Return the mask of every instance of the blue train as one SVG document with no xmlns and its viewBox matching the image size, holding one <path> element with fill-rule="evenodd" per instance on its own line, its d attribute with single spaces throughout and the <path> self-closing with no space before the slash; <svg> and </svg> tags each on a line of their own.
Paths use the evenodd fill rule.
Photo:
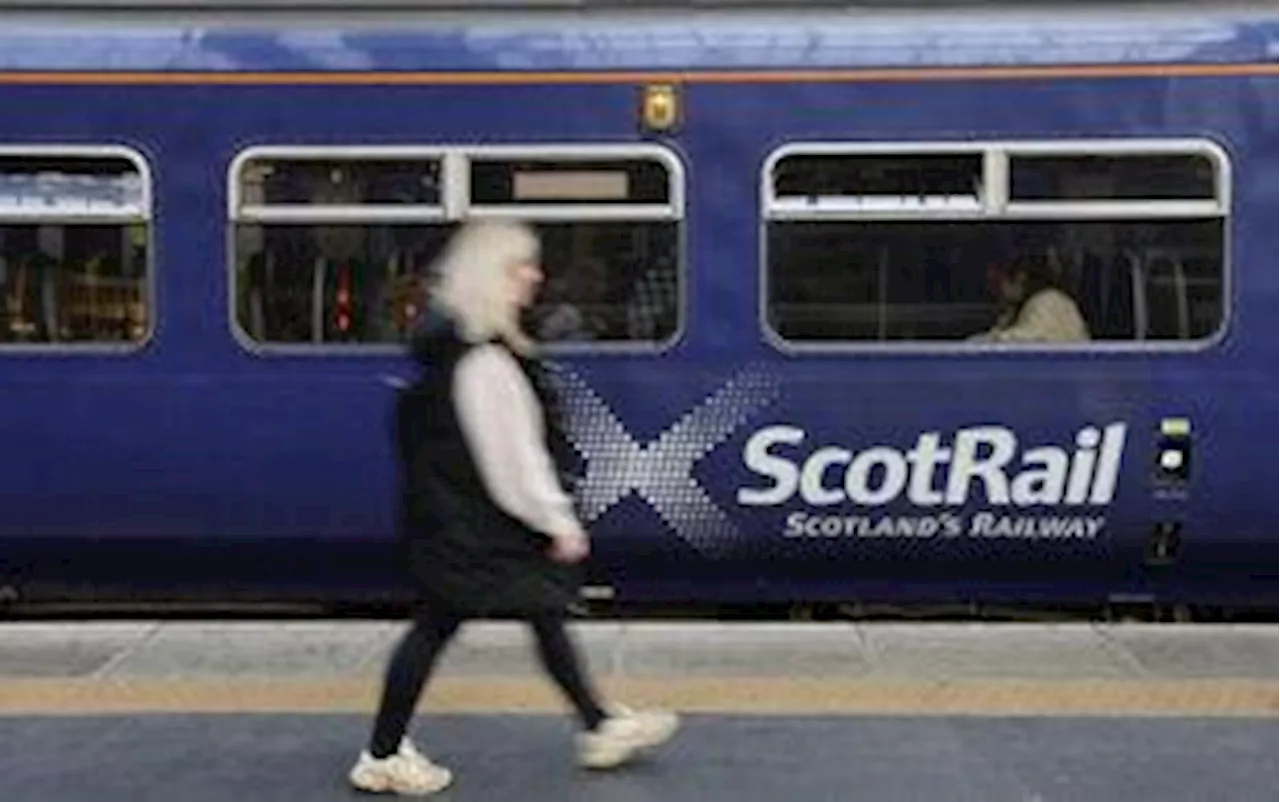
<svg viewBox="0 0 1280 802">
<path fill-rule="evenodd" d="M 554 362 L 580 464 L 575 493 L 593 533 L 595 591 L 628 602 L 757 604 L 842 601 L 1085 604 L 1125 601 L 1275 606 L 1277 542 L 1277 410 L 1277 16 L 1273 5 L 1170 4 L 1156 11 L 1071 3 L 1055 8 L 617 10 L 271 15 L 10 16 L 0 28 L 0 444 L 0 587 L 9 601 L 160 599 L 347 601 L 397 596 L 390 407 L 397 387 L 414 376 L 401 344 L 428 295 L 421 275 L 459 219 L 508 214 L 537 223 L 549 281 L 529 324 Z M 1025 259 L 1079 311 L 1087 337 L 995 339 L 1001 267 Z"/>
</svg>

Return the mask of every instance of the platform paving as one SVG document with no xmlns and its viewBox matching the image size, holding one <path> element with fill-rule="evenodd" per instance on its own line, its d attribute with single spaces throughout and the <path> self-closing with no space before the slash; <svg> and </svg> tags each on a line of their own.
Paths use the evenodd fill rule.
<svg viewBox="0 0 1280 802">
<path fill-rule="evenodd" d="M 456 786 L 436 798 L 448 802 L 1011 802 L 1259 802 L 1277 798 L 1277 729 L 1274 721 L 948 718 L 692 716 L 677 740 L 647 760 L 619 773 L 586 776 L 569 763 L 570 728 L 561 716 L 438 716 L 415 725 L 416 740 L 457 773 Z M 148 715 L 109 718 L 0 718 L 0 799 L 13 802 L 333 802 L 365 798 L 345 788 L 343 775 L 368 730 L 365 716 Z"/>
<path fill-rule="evenodd" d="M 467 624 L 447 654 L 411 730 L 421 745 L 457 771 L 457 784 L 438 798 L 447 802 L 899 802 L 1165 802 L 1274 800 L 1277 796 L 1277 628 L 1273 625 L 906 624 L 576 623 L 573 628 L 596 675 L 609 691 L 671 705 L 685 713 L 685 729 L 653 759 L 616 774 L 586 776 L 570 764 L 572 721 L 532 656 L 529 633 L 513 622 Z M 135 622 L 0 624 L 0 799 L 4 802 L 322 802 L 363 798 L 346 788 L 343 774 L 367 737 L 382 669 L 403 622 Z"/>
<path fill-rule="evenodd" d="M 1278 673 L 1276 625 L 1138 624 L 788 624 L 579 622 L 572 627 L 597 675 L 644 678 L 737 677 L 893 680 L 1010 679 L 1275 679 Z M 0 623 L 0 677 L 160 678 L 237 677 L 376 677 L 405 625 L 400 622 L 142 622 Z M 526 630 L 515 622 L 474 622 L 467 624 L 441 660 L 440 676 L 528 678 L 538 674 Z"/>
</svg>

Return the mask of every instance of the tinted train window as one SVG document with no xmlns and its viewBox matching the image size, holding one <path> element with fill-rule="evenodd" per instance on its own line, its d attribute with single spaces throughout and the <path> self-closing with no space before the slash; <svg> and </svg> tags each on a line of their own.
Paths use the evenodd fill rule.
<svg viewBox="0 0 1280 802">
<path fill-rule="evenodd" d="M 545 287 L 526 324 L 531 335 L 550 344 L 609 345 L 661 345 L 677 336 L 682 305 L 679 268 L 683 203 L 677 163 L 666 154 L 594 153 L 590 146 L 571 149 L 456 148 L 380 153 L 374 150 L 256 151 L 238 161 L 234 180 L 236 320 L 243 335 L 256 344 L 391 344 L 403 341 L 430 294 L 427 270 L 461 219 L 491 216 L 516 217 L 534 224 L 542 238 Z"/>
<path fill-rule="evenodd" d="M 515 215 L 537 223 L 542 239 L 546 285 L 528 323 L 531 335 L 547 343 L 661 345 L 674 339 L 679 331 L 682 303 L 679 267 L 682 237 L 682 189 L 675 161 L 663 151 L 625 156 L 576 154 L 572 159 L 558 153 L 481 152 L 470 157 L 469 194 L 472 215 Z"/>
<path fill-rule="evenodd" d="M 0 335 L 0 343 L 13 346 L 139 345 L 149 338 L 152 327 L 149 245 L 150 187 L 144 161 L 134 153 L 114 148 L 86 149 L 54 149 L 0 148 Z"/>
<path fill-rule="evenodd" d="M 317 151 L 265 151 L 240 160 L 233 169 L 234 275 L 236 321 L 242 334 L 256 344 L 298 344 L 389 343 L 401 340 L 422 304 L 420 278 L 449 235 L 440 183 L 444 162 L 442 154 L 428 152 L 372 154 Z"/>
<path fill-rule="evenodd" d="M 1225 221 L 1227 216 L 1225 159 L 1209 148 L 1139 150 L 1133 144 L 1091 143 L 1085 147 L 1041 144 L 989 145 L 965 143 L 948 153 L 936 146 L 914 152 L 909 148 L 836 151 L 798 147 L 771 161 L 765 208 L 766 323 L 774 335 L 791 344 L 1016 342 L 1022 345 L 1192 341 L 1212 338 L 1226 319 Z M 1085 323 L 1082 337 L 1052 323 L 1065 304 Z"/>
</svg>

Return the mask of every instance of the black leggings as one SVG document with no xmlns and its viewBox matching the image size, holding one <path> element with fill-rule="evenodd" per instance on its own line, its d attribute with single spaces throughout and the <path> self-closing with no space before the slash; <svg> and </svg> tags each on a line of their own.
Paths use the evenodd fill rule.
<svg viewBox="0 0 1280 802">
<path fill-rule="evenodd" d="M 395 650 L 390 661 L 369 750 L 374 757 L 381 758 L 396 752 L 424 687 L 441 652 L 466 618 L 456 613 L 438 607 L 415 614 L 413 625 Z M 570 639 L 562 616 L 550 612 L 531 616 L 526 619 L 536 637 L 539 656 L 545 668 L 572 704 L 584 727 L 593 731 L 606 716 L 582 672 L 574 645 Z"/>
</svg>

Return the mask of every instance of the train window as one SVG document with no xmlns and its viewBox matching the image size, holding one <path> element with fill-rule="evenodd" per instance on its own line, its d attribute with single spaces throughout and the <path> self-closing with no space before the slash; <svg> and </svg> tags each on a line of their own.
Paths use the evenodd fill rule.
<svg viewBox="0 0 1280 802">
<path fill-rule="evenodd" d="M 135 153 L 119 148 L 44 148 L 0 146 L 0 335 L 2 346 L 65 348 L 115 346 L 131 350 L 146 342 L 152 329 L 152 296 L 149 253 L 150 187 L 145 162 Z"/>
<path fill-rule="evenodd" d="M 671 172 L 663 162 L 655 158 L 575 160 L 542 159 L 538 160 L 491 157 L 473 159 L 471 165 L 471 201 L 479 205 L 560 203 L 578 205 L 617 204 L 668 204 L 671 200 Z"/>
<path fill-rule="evenodd" d="M 682 306 L 679 266 L 683 204 L 677 161 L 658 149 L 593 146 L 512 148 L 504 146 L 382 150 L 374 148 L 324 149 L 256 149 L 240 156 L 231 175 L 236 323 L 242 337 L 255 345 L 329 346 L 345 344 L 389 345 L 402 342 L 427 300 L 426 271 L 461 219 L 494 216 L 523 219 L 539 228 L 546 285 L 527 322 L 530 333 L 553 347 L 660 346 L 677 336 Z"/>
<path fill-rule="evenodd" d="M 942 208 L 978 208 L 983 184 L 982 153 L 890 153 L 835 155 L 820 153 L 798 153 L 780 158 L 773 170 L 774 197 L 779 205 L 799 209 L 817 206 L 867 209 Z"/>
<path fill-rule="evenodd" d="M 537 225 L 543 242 L 543 265 L 548 279 L 529 321 L 530 333 L 551 347 L 663 346 L 677 338 L 683 305 L 680 259 L 682 241 L 683 197 L 679 164 L 668 151 L 651 148 L 626 147 L 619 149 L 493 149 L 470 154 L 469 211 L 473 216 L 496 215 L 521 217 Z"/>
<path fill-rule="evenodd" d="M 364 160 L 310 159 L 260 157 L 248 159 L 239 174 L 241 196 L 245 202 L 270 206 L 295 205 L 305 206 L 320 205 L 438 205 L 441 201 L 440 179 L 441 165 L 439 158 Z"/>
<path fill-rule="evenodd" d="M 985 343 L 1105 348 L 1142 341 L 1148 347 L 1185 345 L 1214 338 L 1225 323 L 1227 290 L 1225 227 L 1228 194 L 1225 156 L 1207 144 L 1095 143 L 961 144 L 950 154 L 942 147 L 878 146 L 866 157 L 852 144 L 844 151 L 797 145 L 777 153 L 767 164 L 763 215 L 765 259 L 762 310 L 768 332 L 785 347 L 946 346 L 970 348 Z M 855 181 L 863 182 L 857 193 L 878 203 L 853 201 Z M 885 180 L 872 187 L 869 169 Z M 797 174 L 811 168 L 813 177 L 802 180 Z"/>
<path fill-rule="evenodd" d="M 429 150 L 260 148 L 243 153 L 232 166 L 230 201 L 233 225 L 234 315 L 240 335 L 254 345 L 326 345 L 391 343 L 401 341 L 422 304 L 421 279 L 424 270 L 445 242 L 450 228 L 444 213 L 442 153 Z"/>
<path fill-rule="evenodd" d="M 1214 162 L 1204 154 L 1144 154 L 1060 155 L 1059 154 L 1011 155 L 1009 159 L 1010 200 L 1156 200 L 1213 199 L 1216 195 Z"/>
</svg>

